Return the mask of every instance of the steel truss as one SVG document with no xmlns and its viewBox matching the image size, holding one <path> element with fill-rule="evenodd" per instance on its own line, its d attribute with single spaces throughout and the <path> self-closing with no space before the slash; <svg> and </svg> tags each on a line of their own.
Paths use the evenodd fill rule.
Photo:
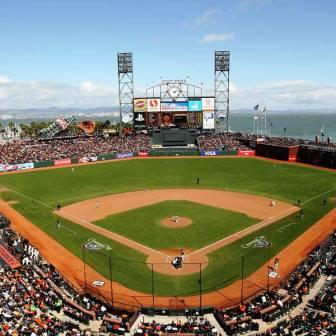
<svg viewBox="0 0 336 336">
<path fill-rule="evenodd" d="M 215 129 L 216 133 L 229 132 L 230 129 L 229 124 L 229 84 L 230 62 L 230 51 L 215 51 L 214 67 L 215 81 Z"/>
</svg>

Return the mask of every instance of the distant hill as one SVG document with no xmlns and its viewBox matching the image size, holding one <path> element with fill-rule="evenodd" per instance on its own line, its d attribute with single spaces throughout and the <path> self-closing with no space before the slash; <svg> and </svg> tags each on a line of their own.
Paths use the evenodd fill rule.
<svg viewBox="0 0 336 336">
<path fill-rule="evenodd" d="M 101 107 L 84 109 L 86 108 L 61 108 L 57 107 L 43 108 L 12 109 L 0 110 L 0 120 L 5 120 L 46 119 L 54 119 L 58 117 L 67 117 L 71 115 L 76 115 L 79 119 L 86 118 L 107 118 L 111 120 L 118 119 L 119 117 L 119 109 L 118 105 L 113 107 Z M 291 114 L 310 113 L 314 114 L 319 113 L 319 114 L 332 113 L 336 114 L 336 109 L 325 109 L 321 110 L 315 109 L 309 110 L 272 110 L 266 111 L 270 114 Z M 250 114 L 252 115 L 256 112 L 251 108 L 247 108 L 243 109 L 234 109 L 229 113 L 236 114 Z"/>
</svg>

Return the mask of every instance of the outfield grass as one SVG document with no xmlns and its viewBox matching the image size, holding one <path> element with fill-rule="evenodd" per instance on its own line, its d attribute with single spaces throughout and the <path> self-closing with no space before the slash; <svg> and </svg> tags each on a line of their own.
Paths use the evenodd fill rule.
<svg viewBox="0 0 336 336">
<path fill-rule="evenodd" d="M 158 250 L 173 248 L 188 248 L 194 250 L 198 249 L 218 240 L 259 222 L 260 220 L 252 218 L 244 214 L 187 201 L 165 201 L 156 204 L 143 207 L 106 217 L 102 220 L 94 222 L 97 225 Z M 164 218 L 170 218 L 175 215 L 192 219 L 192 225 L 181 228 L 167 227 L 162 225 L 161 222 Z"/>
<path fill-rule="evenodd" d="M 304 219 L 299 221 L 299 225 L 291 225 L 281 234 L 276 229 L 293 222 L 297 222 L 298 218 L 294 215 L 273 224 L 241 240 L 217 250 L 208 256 L 210 261 L 209 265 L 202 273 L 203 290 L 209 291 L 223 287 L 238 279 L 240 272 L 239 266 L 242 252 L 246 255 L 245 270 L 246 277 L 266 261 L 268 251 L 261 249 L 243 249 L 239 246 L 256 236 L 263 235 L 272 240 L 271 255 L 274 255 L 298 236 L 334 207 L 330 202 L 325 206 L 321 205 L 324 198 L 336 197 L 335 190 L 315 198 L 314 197 L 336 187 L 336 174 L 306 167 L 277 163 L 273 169 L 273 163 L 256 159 L 240 158 L 226 159 L 157 159 L 122 161 L 89 166 L 76 166 L 73 173 L 69 167 L 60 169 L 37 171 L 21 174 L 0 175 L 0 185 L 5 186 L 14 191 L 1 193 L 2 199 L 19 201 L 13 206 L 22 214 L 79 257 L 81 257 L 81 244 L 88 238 L 92 237 L 104 243 L 112 246 L 114 269 L 113 276 L 115 280 L 130 288 L 151 293 L 151 272 L 145 263 L 146 257 L 142 254 L 96 234 L 69 221 L 64 221 L 64 225 L 78 234 L 74 235 L 65 230 L 56 230 L 55 225 L 55 217 L 52 212 L 58 203 L 64 205 L 99 196 L 135 190 L 166 188 L 187 188 L 224 189 L 225 185 L 230 190 L 260 195 L 293 203 L 300 199 L 305 213 Z M 155 273 L 155 293 L 162 295 L 174 295 L 193 294 L 198 292 L 198 274 L 176 277 Z M 87 262 L 108 279 L 108 258 L 91 253 L 87 255 Z M 195 185 L 195 178 L 200 176 L 200 185 Z M 126 262 L 117 258 L 133 260 L 138 262 Z"/>
</svg>

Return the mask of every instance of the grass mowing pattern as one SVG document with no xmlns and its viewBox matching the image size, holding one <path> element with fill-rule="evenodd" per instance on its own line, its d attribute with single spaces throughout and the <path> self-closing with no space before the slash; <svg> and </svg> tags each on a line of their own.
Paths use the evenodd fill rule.
<svg viewBox="0 0 336 336">
<path fill-rule="evenodd" d="M 130 288 L 149 293 L 151 292 L 151 272 L 144 262 L 146 257 L 138 252 L 91 232 L 71 222 L 63 220 L 63 224 L 78 234 L 73 235 L 65 230 L 57 230 L 55 226 L 55 217 L 51 212 L 59 202 L 63 205 L 98 196 L 135 190 L 162 188 L 195 188 L 195 178 L 200 176 L 200 184 L 197 188 L 214 189 L 222 189 L 226 186 L 229 190 L 261 195 L 293 203 L 299 199 L 304 202 L 335 187 L 336 183 L 336 174 L 311 168 L 277 163 L 275 169 L 272 162 L 249 158 L 221 159 L 165 159 L 124 161 L 88 166 L 76 166 L 73 173 L 70 168 L 40 171 L 18 174 L 0 175 L 0 184 L 44 203 L 52 209 L 11 192 L 0 193 L 3 199 L 20 201 L 13 206 L 26 217 L 75 254 L 81 258 L 81 244 L 88 238 L 92 237 L 112 247 L 114 279 Z M 280 233 L 276 230 L 299 219 L 294 215 L 286 218 L 221 249 L 209 254 L 210 264 L 202 273 L 203 291 L 210 291 L 224 287 L 239 278 L 241 253 L 245 253 L 245 273 L 247 277 L 267 260 L 267 251 L 262 249 L 244 250 L 239 247 L 243 242 L 247 242 L 257 236 L 264 235 L 272 241 L 272 256 L 287 245 L 335 206 L 329 202 L 326 207 L 321 206 L 324 198 L 336 197 L 335 190 L 303 205 L 305 215 L 298 226 L 292 225 L 285 229 L 284 233 Z M 197 294 L 199 289 L 198 282 L 198 274 L 175 277 L 155 273 L 155 294 L 160 295 L 178 295 Z M 92 253 L 86 256 L 87 263 L 108 279 L 108 259 Z M 139 262 L 127 262 L 117 258 L 136 260 Z"/>
<path fill-rule="evenodd" d="M 94 222 L 97 225 L 155 249 L 159 250 L 173 248 L 188 248 L 195 250 L 205 246 L 252 225 L 260 221 L 244 214 L 188 201 L 165 201 L 159 203 L 109 216 L 102 220 Z M 170 218 L 175 215 L 192 219 L 192 225 L 182 228 L 171 228 L 162 225 L 161 222 L 164 218 Z"/>
</svg>

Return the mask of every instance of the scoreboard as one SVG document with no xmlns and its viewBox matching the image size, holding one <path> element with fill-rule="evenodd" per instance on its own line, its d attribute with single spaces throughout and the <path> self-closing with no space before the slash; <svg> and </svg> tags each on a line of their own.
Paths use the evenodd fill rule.
<svg viewBox="0 0 336 336">
<path fill-rule="evenodd" d="M 204 129 L 214 129 L 215 125 L 214 117 L 215 103 L 214 97 L 196 97 L 169 101 L 154 97 L 148 98 L 135 98 L 133 101 L 133 113 L 134 129 L 139 130 L 150 129 L 154 127 L 185 127 L 194 126 L 201 127 Z"/>
</svg>

